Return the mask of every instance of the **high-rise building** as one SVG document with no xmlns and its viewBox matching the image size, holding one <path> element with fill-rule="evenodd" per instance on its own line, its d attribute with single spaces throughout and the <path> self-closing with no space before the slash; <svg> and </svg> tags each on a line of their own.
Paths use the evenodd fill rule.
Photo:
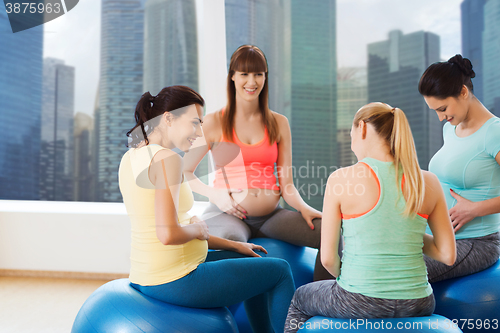
<svg viewBox="0 0 500 333">
<path fill-rule="evenodd" d="M 442 145 L 442 125 L 439 121 L 437 115 L 429 109 L 424 100 L 418 91 L 418 83 L 422 74 L 429 65 L 440 60 L 440 39 L 438 35 L 428 32 L 421 31 L 405 34 L 398 30 L 390 31 L 388 40 L 368 44 L 368 100 L 374 102 L 383 102 L 402 109 L 405 113 L 409 121 L 415 142 L 419 162 L 421 169 L 427 169 L 429 160 Z"/>
<path fill-rule="evenodd" d="M 296 186 L 305 201 L 317 209 L 322 209 L 324 190 L 328 176 L 338 164 L 336 139 L 337 133 L 337 98 L 336 73 L 337 69 L 336 54 L 336 0 L 316 0 L 312 1 L 292 0 L 290 4 L 290 35 L 283 38 L 290 38 L 291 78 L 291 115 L 290 119 L 292 135 L 293 165 L 297 171 L 295 179 Z M 307 173 L 299 172 L 307 168 Z"/>
<path fill-rule="evenodd" d="M 0 5 L 0 132 L 5 140 L 0 146 L 0 199 L 27 200 L 39 200 L 39 170 L 41 113 L 42 106 L 43 27 L 36 27 L 13 34 L 3 3 Z"/>
<path fill-rule="evenodd" d="M 339 167 L 345 167 L 356 163 L 357 159 L 351 149 L 351 138 L 350 133 L 353 122 L 354 116 L 359 109 L 368 102 L 367 71 L 366 67 L 345 67 L 338 69 L 337 76 L 337 133 L 338 159 Z"/>
<path fill-rule="evenodd" d="M 100 125 L 99 118 L 100 120 L 99 105 L 99 95 L 100 85 L 98 84 L 95 101 L 94 102 L 94 108 L 93 119 L 94 123 L 90 143 L 90 167 L 91 171 L 90 172 L 92 176 L 91 183 L 91 201 L 99 201 L 101 196 L 98 193 L 99 186 L 98 177 L 99 146 L 98 143 L 100 142 L 99 137 L 99 133 L 98 129 Z"/>
<path fill-rule="evenodd" d="M 265 53 L 268 63 L 269 105 L 271 109 L 286 116 L 290 123 L 292 134 L 293 160 L 293 173 L 295 185 L 306 202 L 318 209 L 322 208 L 324 189 L 332 166 L 336 165 L 336 61 L 335 0 L 322 1 L 248 0 L 225 0 L 226 46 L 228 63 L 233 52 L 242 44 L 252 44 L 258 46 Z"/>
<path fill-rule="evenodd" d="M 498 116 L 500 116 L 500 63 L 498 60 L 498 56 L 500 52 L 500 1 L 496 0 L 486 0 L 484 7 L 484 29 L 482 37 L 483 53 L 483 104 Z"/>
<path fill-rule="evenodd" d="M 461 4 L 462 41 L 462 55 L 467 58 L 472 62 L 476 77 L 472 80 L 474 87 L 474 95 L 481 101 L 483 101 L 483 45 L 482 38 L 484 27 L 484 5 L 487 0 L 464 0 Z"/>
<path fill-rule="evenodd" d="M 101 45 L 100 68 L 99 103 L 98 113 L 95 119 L 96 129 L 99 141 L 95 143 L 98 149 L 97 172 L 97 201 L 117 202 L 122 200 L 118 185 L 118 169 L 122 156 L 127 150 L 126 132 L 135 125 L 134 114 L 135 107 L 143 92 L 143 32 L 144 17 L 143 2 L 139 0 L 103 0 L 101 15 Z"/>
<path fill-rule="evenodd" d="M 238 47 L 245 44 L 257 45 L 264 53 L 268 62 L 269 107 L 272 110 L 290 117 L 290 63 L 289 58 L 290 50 L 289 28 L 289 21 L 287 22 L 289 8 L 285 1 L 281 0 L 225 0 L 226 45 L 227 63 L 229 67 L 231 55 Z"/>
<path fill-rule="evenodd" d="M 164 87 L 172 85 L 184 85 L 198 91 L 198 63 L 197 28 L 195 0 L 147 0 L 144 11 L 144 67 L 143 89 L 155 95 Z"/>
<path fill-rule="evenodd" d="M 43 79 L 42 102 L 40 167 L 40 200 L 70 201 L 74 199 L 73 191 L 74 163 L 73 117 L 74 111 L 74 84 L 75 80 L 74 67 L 65 65 L 63 60 L 45 57 L 43 65 Z"/>
<path fill-rule="evenodd" d="M 74 115 L 74 201 L 94 201 L 93 195 L 94 191 L 92 187 L 93 185 L 93 176 L 91 168 L 91 148 L 94 122 L 91 116 L 85 113 L 79 112 Z"/>
<path fill-rule="evenodd" d="M 166 86 L 177 85 L 185 85 L 199 92 L 197 22 L 195 0 L 148 0 L 145 5 L 144 24 L 144 67 L 143 91 L 150 91 L 154 96 Z M 208 183 L 208 154 L 198 165 L 195 173 L 203 182 Z M 194 193 L 195 200 L 203 201 L 207 199 L 199 194 Z"/>
</svg>

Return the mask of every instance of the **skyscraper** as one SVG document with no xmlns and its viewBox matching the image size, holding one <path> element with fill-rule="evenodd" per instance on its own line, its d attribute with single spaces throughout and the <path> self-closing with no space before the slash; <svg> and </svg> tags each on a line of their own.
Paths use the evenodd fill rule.
<svg viewBox="0 0 500 333">
<path fill-rule="evenodd" d="M 338 69 L 337 78 L 337 134 L 338 156 L 338 162 L 340 167 L 344 167 L 356 163 L 357 159 L 351 149 L 351 138 L 350 133 L 354 117 L 358 109 L 368 102 L 367 72 L 366 67 L 345 67 Z"/>
<path fill-rule="evenodd" d="M 293 164 L 293 173 L 295 185 L 306 202 L 318 209 L 322 207 L 324 187 L 332 166 L 336 165 L 336 73 L 335 0 L 322 1 L 276 0 L 225 0 L 226 42 L 228 64 L 232 54 L 240 45 L 247 44 L 257 45 L 265 53 L 268 63 L 269 105 L 272 110 L 285 115 L 290 123 L 292 134 Z"/>
<path fill-rule="evenodd" d="M 144 80 L 143 91 L 149 91 L 155 96 L 163 87 L 174 85 L 185 85 L 199 92 L 197 22 L 195 0 L 148 0 L 145 5 L 144 56 Z M 208 155 L 200 163 L 194 173 L 203 181 L 208 183 Z M 206 200 L 206 198 L 194 192 L 195 200 Z"/>
<path fill-rule="evenodd" d="M 74 163 L 73 119 L 74 109 L 74 67 L 66 66 L 62 60 L 51 58 L 45 58 L 43 65 L 42 114 L 41 121 L 40 180 L 40 200 L 73 201 Z"/>
<path fill-rule="evenodd" d="M 225 0 L 226 44 L 227 64 L 229 65 L 232 53 L 240 46 L 246 44 L 257 45 L 264 53 L 268 62 L 269 107 L 274 111 L 290 117 L 290 83 L 289 79 L 290 71 L 290 64 L 289 60 L 290 52 L 289 38 L 287 39 L 290 27 L 286 21 L 289 8 L 285 1 L 281 0 Z"/>
<path fill-rule="evenodd" d="M 483 52 L 483 104 L 498 116 L 500 116 L 500 63 L 497 56 L 500 54 L 500 1 L 496 0 L 486 0 L 484 7 L 484 29 L 482 38 Z"/>
<path fill-rule="evenodd" d="M 135 125 L 134 116 L 135 107 L 143 92 L 143 17 L 144 13 L 142 0 L 102 0 L 100 73 L 99 106 L 95 121 L 98 138 L 97 147 L 98 151 L 97 170 L 97 200 L 116 202 L 122 200 L 118 185 L 118 169 L 121 158 L 127 150 L 126 132 Z"/>
<path fill-rule="evenodd" d="M 485 0 L 464 0 L 461 4 L 462 39 L 462 55 L 471 60 L 476 76 L 473 80 L 474 90 L 474 95 L 481 101 L 483 101 L 483 43 L 482 38 L 484 27 L 484 8 Z"/>
<path fill-rule="evenodd" d="M 293 165 L 297 171 L 295 179 L 296 186 L 305 201 L 317 209 L 322 209 L 324 190 L 328 176 L 333 171 L 332 167 L 338 166 L 336 137 L 337 133 L 337 118 L 336 109 L 337 105 L 336 66 L 336 0 L 317 0 L 311 1 L 291 0 L 290 5 L 290 36 L 291 46 L 290 50 L 291 64 L 291 115 L 290 119 L 292 135 Z M 301 173 L 301 167 L 308 170 L 307 174 Z"/>
<path fill-rule="evenodd" d="M 195 0 L 148 0 L 145 5 L 144 24 L 144 84 L 143 89 L 155 95 L 164 87 L 172 85 L 184 85 L 198 91 L 198 61 L 197 28 Z"/>
<path fill-rule="evenodd" d="M 93 176 L 91 168 L 91 146 L 93 134 L 93 127 L 94 125 L 92 117 L 82 112 L 77 112 L 74 117 L 74 201 L 94 201 L 93 195 L 94 191 L 92 187 L 93 185 Z"/>
<path fill-rule="evenodd" d="M 419 162 L 421 169 L 427 169 L 429 160 L 442 145 L 442 125 L 439 121 L 437 115 L 429 109 L 424 100 L 418 91 L 418 83 L 422 74 L 429 65 L 440 60 L 440 40 L 438 35 L 428 32 L 420 31 L 404 35 L 400 30 L 390 31 L 388 40 L 368 44 L 368 101 L 374 101 L 385 102 L 404 111 L 409 121 L 415 142 Z"/>
<path fill-rule="evenodd" d="M 43 42 L 43 27 L 37 27 L 13 34 L 8 19 L 3 3 L 0 8 L 0 131 L 4 139 L 0 147 L 0 199 L 35 200 L 39 199 L 39 169 L 42 89 L 42 74 L 43 62 L 42 58 Z"/>
</svg>

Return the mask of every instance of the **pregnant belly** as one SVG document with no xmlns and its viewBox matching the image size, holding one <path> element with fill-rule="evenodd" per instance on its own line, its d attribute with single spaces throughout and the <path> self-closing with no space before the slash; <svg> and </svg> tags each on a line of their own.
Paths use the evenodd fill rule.
<svg viewBox="0 0 500 333">
<path fill-rule="evenodd" d="M 261 216 L 266 215 L 272 212 L 276 207 L 279 201 L 280 197 L 280 192 L 276 190 L 264 189 L 258 189 L 255 188 L 251 189 L 245 189 L 239 193 L 232 193 L 233 199 L 242 207 L 246 210 L 248 216 Z"/>
</svg>

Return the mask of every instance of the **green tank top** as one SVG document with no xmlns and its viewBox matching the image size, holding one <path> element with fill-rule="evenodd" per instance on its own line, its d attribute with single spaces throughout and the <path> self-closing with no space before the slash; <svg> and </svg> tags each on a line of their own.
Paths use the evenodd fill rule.
<svg viewBox="0 0 500 333">
<path fill-rule="evenodd" d="M 387 299 L 414 299 L 427 297 L 432 293 L 432 289 L 427 279 L 427 272 L 423 256 L 423 237 L 427 224 L 427 219 L 421 215 L 405 217 L 403 213 L 405 208 L 405 201 L 401 188 L 401 180 L 397 185 L 394 162 L 384 162 L 371 158 L 366 158 L 359 162 L 364 163 L 375 172 L 370 174 L 377 177 L 380 187 L 380 196 L 376 205 L 368 212 L 359 216 L 342 220 L 342 234 L 344 238 L 344 246 L 342 260 L 341 272 L 337 280 L 338 284 L 347 291 L 362 294 L 366 296 Z"/>
</svg>

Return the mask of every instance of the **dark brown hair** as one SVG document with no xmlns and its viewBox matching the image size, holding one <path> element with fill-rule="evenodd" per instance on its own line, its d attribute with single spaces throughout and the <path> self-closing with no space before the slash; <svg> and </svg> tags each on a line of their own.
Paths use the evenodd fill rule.
<svg viewBox="0 0 500 333">
<path fill-rule="evenodd" d="M 166 112 L 177 110 L 193 104 L 197 104 L 203 107 L 205 102 L 201 96 L 194 90 L 186 86 L 177 85 L 163 88 L 156 96 L 152 96 L 149 92 L 144 93 L 136 106 L 135 115 L 136 125 L 126 134 L 129 140 L 128 147 L 134 147 L 142 141 L 145 140 L 146 145 L 150 143 L 147 137 L 159 123 L 152 124 L 145 129 L 144 124 L 146 122 L 159 116 Z M 132 133 L 137 127 L 141 127 L 142 135 L 131 135 Z M 176 117 L 182 115 L 182 113 L 176 113 Z"/>
<path fill-rule="evenodd" d="M 445 62 L 437 62 L 428 67 L 422 76 L 420 80 L 418 88 L 420 93 L 424 96 L 437 97 L 435 98 L 444 99 L 450 97 L 458 97 L 460 94 L 464 85 L 468 88 L 470 92 L 473 92 L 473 85 L 471 79 L 475 77 L 475 73 L 472 68 L 473 67 L 469 59 L 462 57 L 459 53 Z"/>
<path fill-rule="evenodd" d="M 278 138 L 278 126 L 276 120 L 268 106 L 268 70 L 267 61 L 265 55 L 257 46 L 249 45 L 242 45 L 235 51 L 231 57 L 227 79 L 227 98 L 228 102 L 222 120 L 223 134 L 228 141 L 233 142 L 234 119 L 236 110 L 236 89 L 232 78 L 236 71 L 250 73 L 265 72 L 265 83 L 259 95 L 259 108 L 262 113 L 262 118 L 268 132 L 269 140 L 269 144 L 276 142 Z"/>
</svg>

